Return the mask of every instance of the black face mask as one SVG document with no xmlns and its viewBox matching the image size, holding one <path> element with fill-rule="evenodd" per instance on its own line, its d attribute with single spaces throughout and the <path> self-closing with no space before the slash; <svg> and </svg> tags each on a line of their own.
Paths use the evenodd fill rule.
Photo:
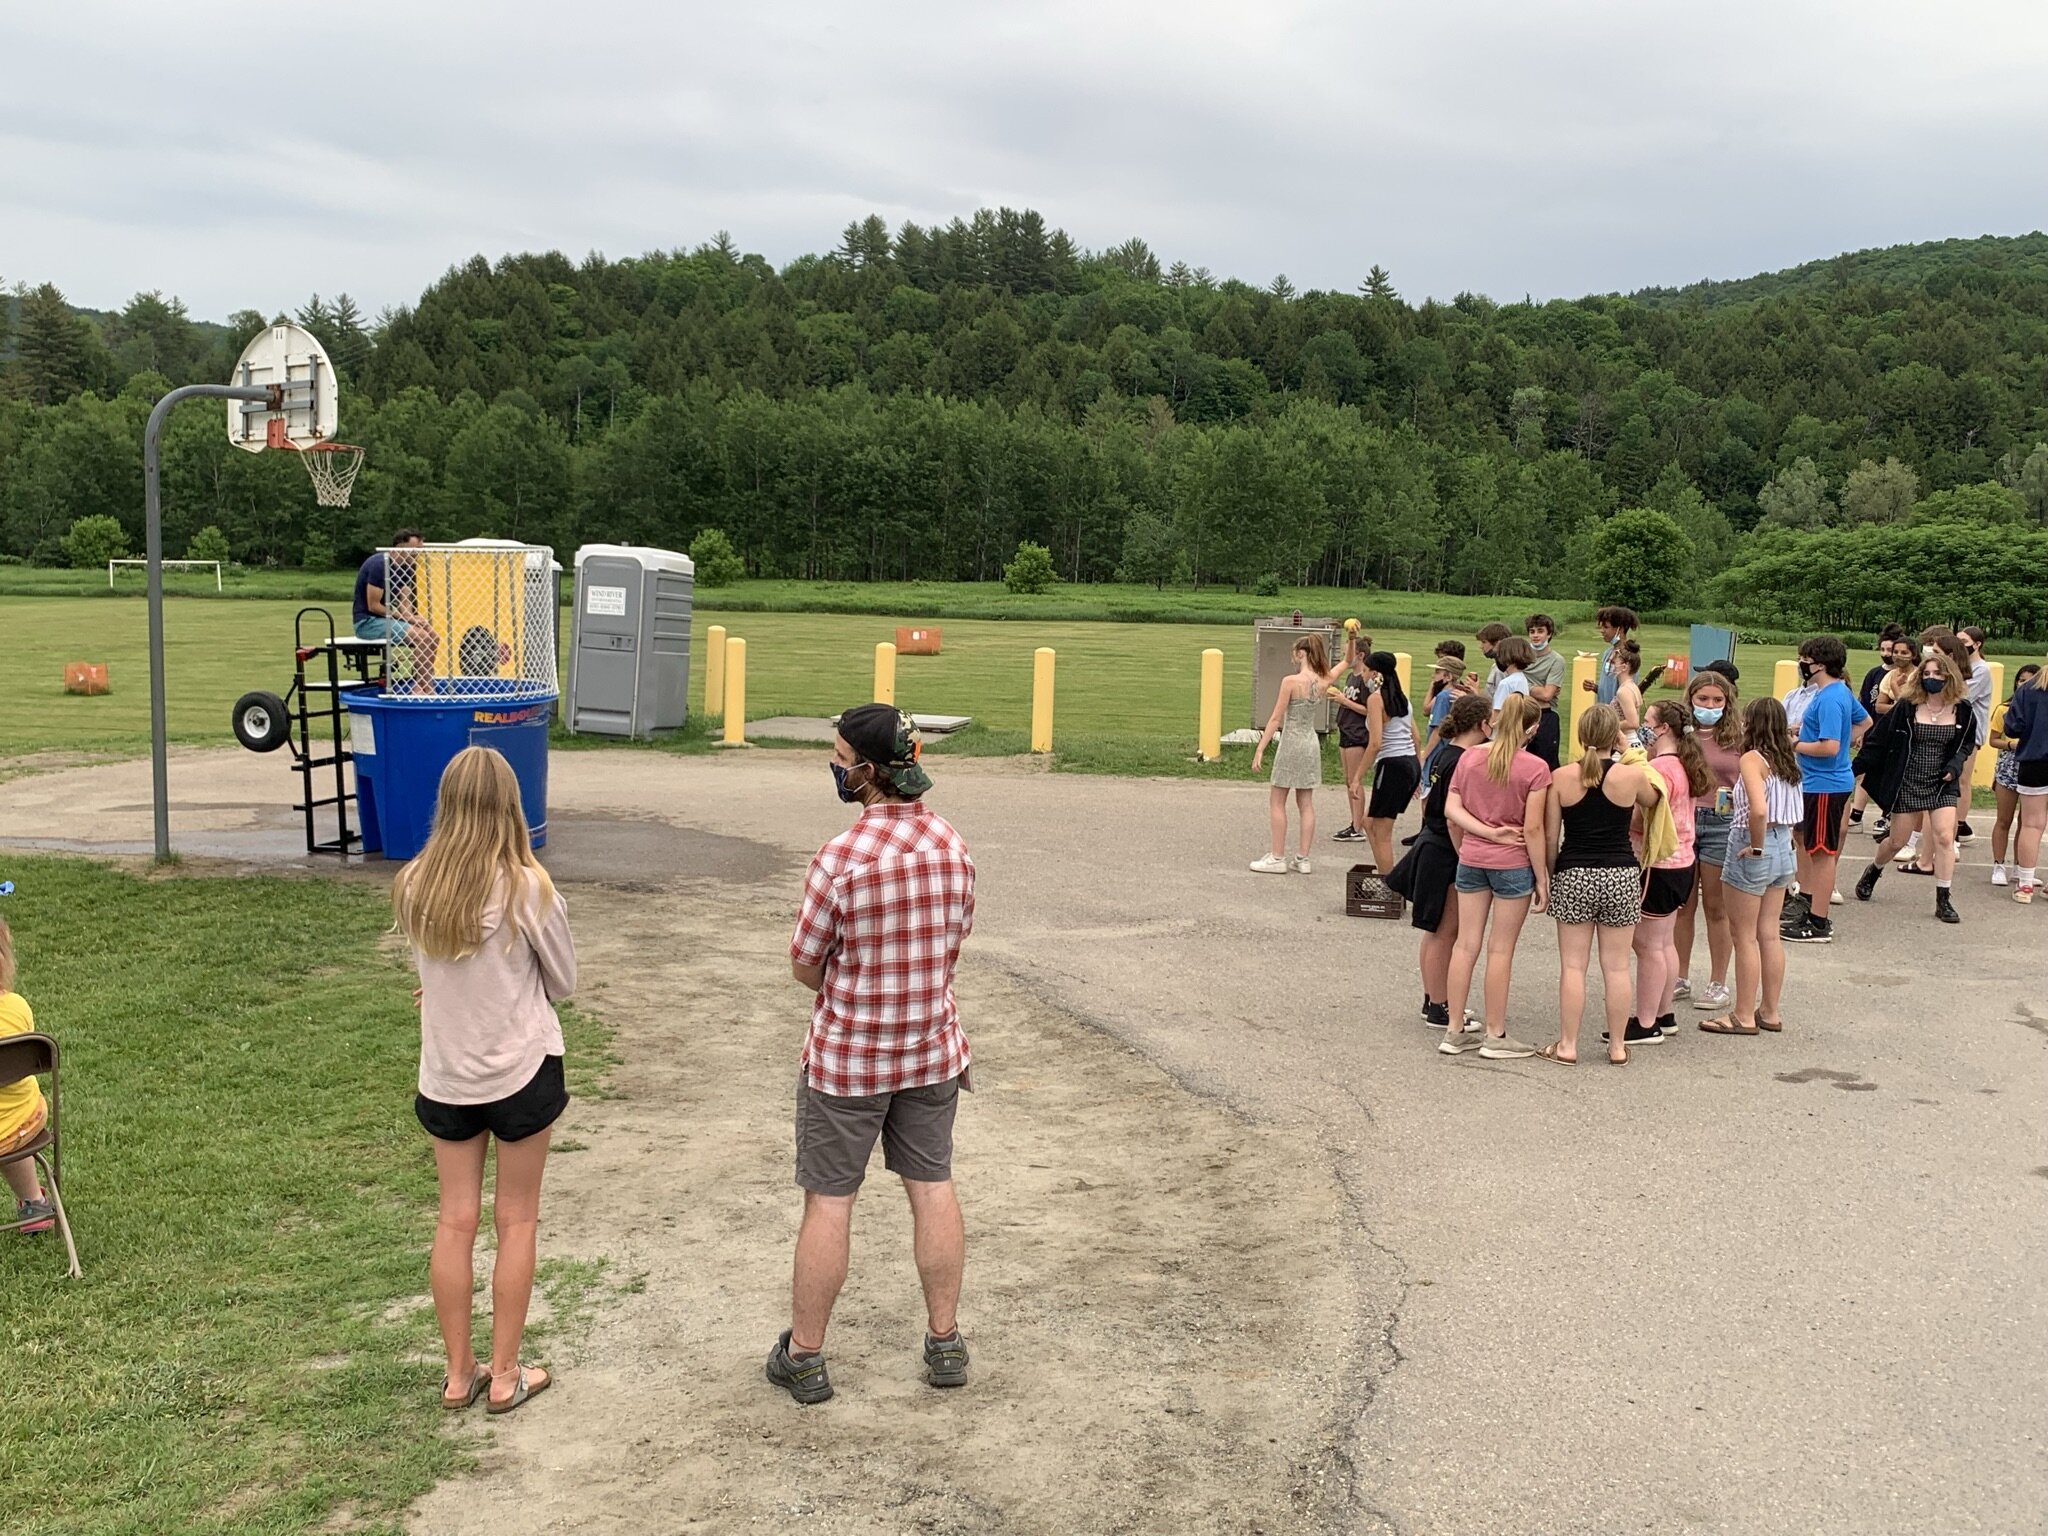
<svg viewBox="0 0 2048 1536">
<path fill-rule="evenodd" d="M 1815 664 L 1802 661 L 1798 663 L 1798 671 L 1802 681 L 1810 683 L 1817 674 L 1819 670 Z"/>
<path fill-rule="evenodd" d="M 1931 697 L 1937 696 L 1944 691 L 1946 684 L 1946 677 L 1939 675 L 1930 677 L 1923 676 L 1922 681 L 1923 691 Z"/>
<path fill-rule="evenodd" d="M 848 780 L 851 769 L 835 761 L 830 764 L 839 800 L 848 803 L 859 803 L 862 798 L 860 789 L 850 786 Z"/>
</svg>

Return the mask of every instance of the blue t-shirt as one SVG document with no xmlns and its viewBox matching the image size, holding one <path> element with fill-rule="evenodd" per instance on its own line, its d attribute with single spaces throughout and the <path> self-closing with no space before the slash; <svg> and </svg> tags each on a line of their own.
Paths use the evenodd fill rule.
<svg viewBox="0 0 2048 1536">
<path fill-rule="evenodd" d="M 390 607 L 386 570 L 386 557 L 381 551 L 371 555 L 360 567 L 354 586 L 353 619 L 356 624 L 374 616 L 368 607 L 366 589 L 373 585 L 386 591 L 386 609 Z"/>
<path fill-rule="evenodd" d="M 1831 757 L 1801 755 L 1802 789 L 1812 793 L 1846 793 L 1854 788 L 1851 739 L 1855 727 L 1871 718 L 1843 680 L 1832 679 L 1822 686 L 1805 709 L 1799 728 L 1799 741 L 1807 743 L 1834 739 L 1838 748 Z"/>
<path fill-rule="evenodd" d="M 1432 730 L 1441 726 L 1452 708 L 1456 697 L 1455 690 L 1447 686 L 1439 692 L 1436 698 L 1431 704 L 1428 717 L 1428 725 Z"/>
</svg>

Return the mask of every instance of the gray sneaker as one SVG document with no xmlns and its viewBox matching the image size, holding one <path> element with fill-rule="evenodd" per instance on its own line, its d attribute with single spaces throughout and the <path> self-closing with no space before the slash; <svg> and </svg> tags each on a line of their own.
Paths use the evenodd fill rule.
<svg viewBox="0 0 2048 1536">
<path fill-rule="evenodd" d="M 1482 1048 L 1489 1039 L 1482 1025 L 1474 1032 L 1453 1032 L 1447 1028 L 1444 1036 L 1439 1042 L 1437 1049 L 1441 1054 L 1456 1055 Z"/>
<path fill-rule="evenodd" d="M 1495 1037 L 1488 1035 L 1480 1036 L 1479 1053 L 1482 1059 L 1497 1060 L 1527 1058 L 1537 1054 L 1539 1048 L 1516 1040 L 1509 1036 Z"/>
<path fill-rule="evenodd" d="M 765 1375 L 770 1382 L 785 1389 L 798 1403 L 807 1405 L 826 1401 L 834 1395 L 829 1381 L 825 1358 L 822 1353 L 798 1359 L 789 1352 L 790 1330 L 784 1330 L 766 1362 Z"/>
<path fill-rule="evenodd" d="M 948 1338 L 938 1339 L 926 1334 L 923 1346 L 923 1356 L 928 1383 L 937 1388 L 951 1388 L 963 1386 L 967 1383 L 969 1354 L 963 1337 L 957 1328 Z"/>
</svg>

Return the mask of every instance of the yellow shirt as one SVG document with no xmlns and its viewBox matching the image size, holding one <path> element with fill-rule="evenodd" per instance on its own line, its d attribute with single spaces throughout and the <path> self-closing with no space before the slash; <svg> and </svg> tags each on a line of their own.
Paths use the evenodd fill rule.
<svg viewBox="0 0 2048 1536">
<path fill-rule="evenodd" d="M 0 1088 L 0 1143 L 5 1143 L 38 1112 L 42 1102 L 39 1086 L 34 1077 L 30 1077 Z M 13 992 L 0 993 L 0 1037 L 34 1030 L 33 1012 L 24 998 Z"/>
</svg>

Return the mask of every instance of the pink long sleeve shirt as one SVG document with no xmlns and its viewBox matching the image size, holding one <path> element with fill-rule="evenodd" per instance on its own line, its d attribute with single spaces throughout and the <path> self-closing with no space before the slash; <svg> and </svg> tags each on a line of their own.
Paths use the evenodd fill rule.
<svg viewBox="0 0 2048 1536">
<path fill-rule="evenodd" d="M 530 909 L 540 896 L 528 879 L 528 920 L 522 925 L 508 925 L 505 911 L 506 878 L 500 875 L 483 915 L 482 941 L 475 953 L 458 960 L 434 959 L 414 950 L 421 987 L 421 1053 L 417 1090 L 427 1099 L 450 1104 L 486 1104 L 511 1096 L 530 1081 L 548 1055 L 561 1055 L 565 1047 L 554 1005 L 574 993 L 577 965 L 565 904 L 558 891 L 537 914 Z"/>
</svg>

